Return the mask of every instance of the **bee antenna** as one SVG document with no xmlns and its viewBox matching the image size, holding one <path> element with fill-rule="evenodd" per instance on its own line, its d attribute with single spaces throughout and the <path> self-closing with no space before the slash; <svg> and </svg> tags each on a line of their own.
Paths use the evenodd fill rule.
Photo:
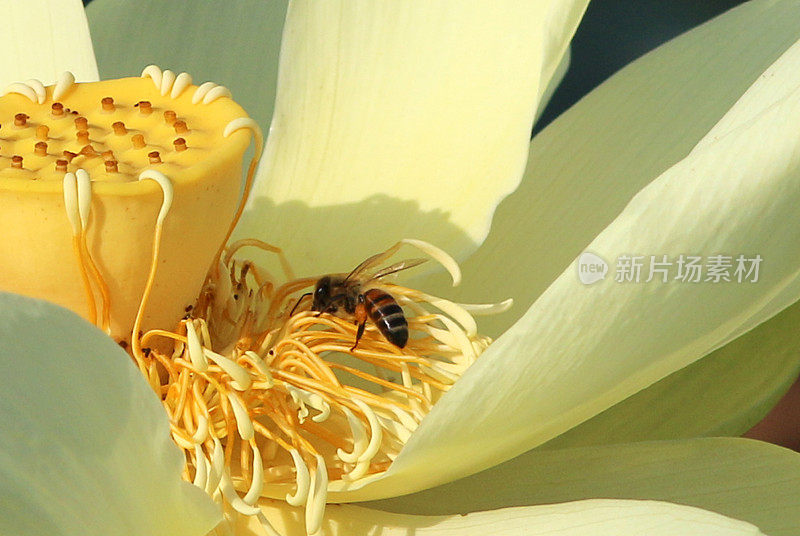
<svg viewBox="0 0 800 536">
<path fill-rule="evenodd" d="M 304 298 L 313 294 L 313 292 L 307 292 L 302 295 L 298 300 L 295 305 L 292 309 L 289 316 L 293 316 L 294 313 L 297 308 Z"/>
</svg>

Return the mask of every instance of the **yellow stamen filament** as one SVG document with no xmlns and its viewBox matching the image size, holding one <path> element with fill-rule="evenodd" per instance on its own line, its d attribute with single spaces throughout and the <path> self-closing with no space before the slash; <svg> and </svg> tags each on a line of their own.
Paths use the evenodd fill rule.
<svg viewBox="0 0 800 536">
<path fill-rule="evenodd" d="M 158 259 L 164 220 L 172 204 L 173 194 L 172 184 L 164 174 L 154 170 L 146 170 L 139 175 L 139 180 L 154 180 L 162 190 L 163 196 L 162 205 L 157 218 L 154 235 L 151 265 L 132 331 L 132 350 L 134 356 L 141 365 L 144 360 L 140 342 L 139 333 L 144 311 L 154 282 Z"/>
</svg>

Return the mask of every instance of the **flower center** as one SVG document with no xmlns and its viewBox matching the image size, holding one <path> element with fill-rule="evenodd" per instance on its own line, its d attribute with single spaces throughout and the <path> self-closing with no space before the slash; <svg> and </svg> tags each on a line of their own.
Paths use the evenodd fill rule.
<svg viewBox="0 0 800 536">
<path fill-rule="evenodd" d="M 290 504 L 307 508 L 306 529 L 312 535 L 320 525 L 328 488 L 344 491 L 356 487 L 386 471 L 429 410 L 491 342 L 478 334 L 469 307 L 388 282 L 395 272 L 420 263 L 421 259 L 384 266 L 383 262 L 404 244 L 414 245 L 441 262 L 458 278 L 457 264 L 441 251 L 421 241 L 405 240 L 381 254 L 352 281 L 354 300 L 373 290 L 388 296 L 401 308 L 409 336 L 402 348 L 389 339 L 381 323 L 387 315 L 373 307 L 362 321 L 344 307 L 334 310 L 307 297 L 325 276 L 294 279 L 280 250 L 256 240 L 242 240 L 227 247 L 217 269 L 212 271 L 196 304 L 187 313 L 176 331 L 150 330 L 141 337 L 142 353 L 133 355 L 155 392 L 159 393 L 169 416 L 173 437 L 187 457 L 186 478 L 244 515 L 259 515 L 256 501 L 263 496 L 284 499 Z M 278 254 L 285 268 L 284 281 L 237 255 L 244 247 L 255 247 Z M 166 339 L 172 343 L 168 349 L 157 341 Z M 363 335 L 358 339 L 360 322 L 364 322 Z M 340 279 L 353 274 L 333 274 Z"/>
</svg>

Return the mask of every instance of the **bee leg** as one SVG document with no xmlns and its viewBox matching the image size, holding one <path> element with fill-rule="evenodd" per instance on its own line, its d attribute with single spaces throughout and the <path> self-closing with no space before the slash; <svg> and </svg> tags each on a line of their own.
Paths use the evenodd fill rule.
<svg viewBox="0 0 800 536">
<path fill-rule="evenodd" d="M 351 349 L 351 351 L 355 350 L 361 337 L 362 337 L 364 332 L 367 318 L 367 311 L 363 295 L 359 295 L 355 311 L 355 320 L 358 326 L 355 343 Z"/>
</svg>

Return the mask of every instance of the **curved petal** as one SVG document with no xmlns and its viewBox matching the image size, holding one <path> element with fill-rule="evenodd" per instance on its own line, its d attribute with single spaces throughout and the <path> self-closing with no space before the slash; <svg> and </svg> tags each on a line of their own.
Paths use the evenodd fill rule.
<svg viewBox="0 0 800 536">
<path fill-rule="evenodd" d="M 31 78 L 40 79 L 45 85 L 54 83 L 64 70 L 70 70 L 79 81 L 98 81 L 98 74 L 84 9 L 80 0 L 27 0 L 23 2 L 12 0 L 1 0 L 0 5 L 3 15 L 0 19 L 0 31 L 5 43 L 5 51 L 0 57 L 0 91 L 12 82 L 22 82 Z"/>
<path fill-rule="evenodd" d="M 431 3 L 329 2 L 297 1 L 289 7 L 282 48 L 276 111 L 249 209 L 238 230 L 239 236 L 259 236 L 285 249 L 300 274 L 339 271 L 403 237 L 422 238 L 463 256 L 484 239 L 497 202 L 517 187 L 523 171 L 532 121 L 541 95 L 557 67 L 585 7 L 586 0 L 516 2 L 512 0 L 463 3 L 455 0 Z M 336 247 L 346 237 L 348 247 Z"/>
<path fill-rule="evenodd" d="M 547 451 L 533 450 L 496 467 L 451 483 L 407 496 L 364 504 L 370 507 L 396 512 L 438 515 L 468 512 L 504 507 L 578 500 L 593 497 L 658 500 L 690 505 L 756 524 L 767 534 L 791 536 L 800 532 L 800 498 L 796 492 L 800 483 L 800 455 L 787 449 L 752 440 L 733 438 L 707 438 L 699 439 L 604 446 Z"/>
<path fill-rule="evenodd" d="M 444 276 L 426 284 L 424 288 L 469 303 L 500 300 L 512 296 L 516 303 L 508 313 L 481 319 L 481 331 L 496 337 L 518 319 L 583 249 L 614 219 L 637 192 L 675 162 L 683 158 L 754 82 L 800 35 L 800 8 L 795 2 L 755 0 L 742 5 L 654 50 L 618 72 L 543 130 L 533 140 L 525 176 L 520 187 L 500 204 L 493 219 L 491 232 L 480 249 L 463 264 L 464 284 L 453 290 Z"/>
<path fill-rule="evenodd" d="M 270 123 L 274 103 L 281 32 L 288 0 L 241 0 L 234 2 L 208 2 L 201 0 L 186 0 L 179 2 L 165 2 L 161 0 L 93 0 L 86 8 L 90 27 L 97 46 L 97 61 L 103 78 L 119 78 L 138 75 L 146 65 L 153 64 L 178 72 L 185 71 L 192 75 L 196 84 L 211 80 L 229 88 L 237 102 L 264 128 Z"/>
<path fill-rule="evenodd" d="M 758 327 L 694 363 L 676 372 L 541 446 L 548 449 L 593 445 L 710 436 L 740 436 L 761 420 L 787 391 L 800 374 L 800 357 L 797 352 L 800 342 L 797 327 L 800 323 L 800 302 Z"/>
<path fill-rule="evenodd" d="M 203 535 L 217 523 L 221 513 L 201 490 L 181 480 L 183 458 L 169 437 L 169 427 L 160 403 L 125 353 L 112 340 L 73 313 L 45 302 L 0 292 L 0 378 L 4 379 L 0 395 L 0 504 L 0 533 L 20 536 L 50 534 L 82 536 L 101 535 Z"/>
<path fill-rule="evenodd" d="M 800 258 L 800 228 L 796 224 L 796 208 L 800 201 L 800 142 L 795 129 L 800 119 L 800 88 L 749 122 L 693 152 L 640 192 L 619 216 L 587 249 L 612 261 L 624 255 L 665 255 L 674 261 L 680 255 L 760 255 L 766 266 L 757 278 L 725 283 L 703 282 L 655 281 L 620 283 L 610 277 L 590 286 L 579 282 L 577 262 L 563 273 L 516 324 L 493 344 L 442 399 L 417 429 L 382 481 L 374 485 L 373 493 L 396 493 L 489 467 L 558 435 L 721 346 L 797 299 Z M 777 84 L 783 79 L 777 74 L 772 80 Z"/>
<path fill-rule="evenodd" d="M 406 536 L 410 534 L 422 536 L 454 535 L 475 536 L 529 536 L 563 534 L 574 536 L 620 536 L 646 534 L 650 536 L 696 535 L 701 536 L 738 536 L 762 534 L 756 526 L 692 507 L 653 501 L 587 500 L 561 504 L 502 509 L 465 515 L 431 516 L 400 515 L 347 505 L 330 505 L 327 510 L 322 532 L 331 536 L 357 535 Z M 299 515 L 288 516 L 284 509 L 271 503 L 262 507 L 275 528 L 282 534 L 289 536 L 302 536 L 306 534 Z M 254 536 L 263 534 L 254 521 L 249 528 L 237 527 L 236 536 Z"/>
</svg>

